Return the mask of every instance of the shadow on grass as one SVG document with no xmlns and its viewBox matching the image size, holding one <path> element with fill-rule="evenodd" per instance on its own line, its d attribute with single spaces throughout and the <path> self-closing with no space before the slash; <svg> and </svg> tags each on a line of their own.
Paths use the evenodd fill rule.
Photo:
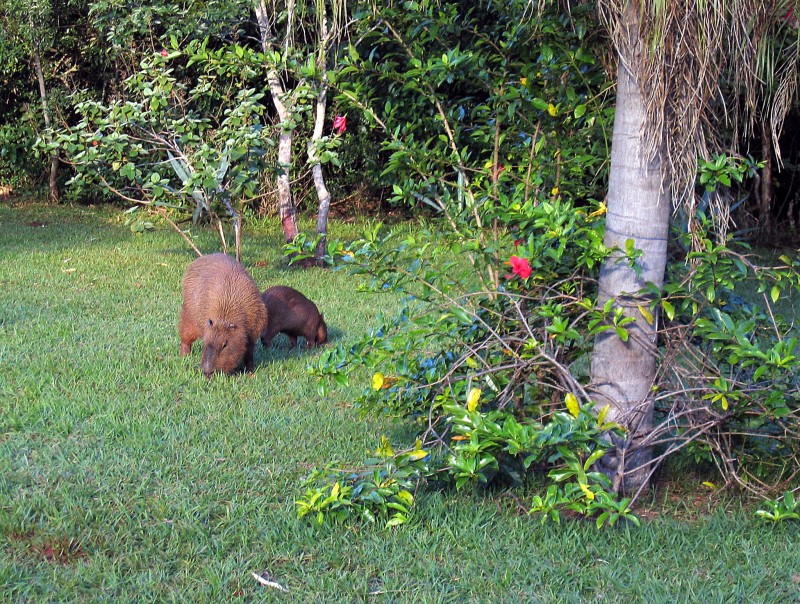
<svg viewBox="0 0 800 604">
<path fill-rule="evenodd" d="M 313 347 L 310 348 L 305 345 L 305 338 L 298 338 L 298 345 L 293 347 L 290 345 L 288 337 L 283 334 L 278 334 L 272 341 L 271 346 L 267 347 L 259 345 L 256 350 L 255 356 L 257 364 L 261 362 L 268 363 L 272 363 L 292 359 L 311 359 L 319 355 L 327 346 Z"/>
<path fill-rule="evenodd" d="M 345 336 L 345 332 L 337 328 L 328 328 L 328 343 L 317 347 L 307 347 L 305 339 L 302 336 L 298 338 L 298 345 L 291 347 L 288 336 L 282 333 L 277 334 L 273 339 L 269 347 L 258 346 L 256 350 L 256 360 L 263 358 L 271 361 L 284 359 L 305 357 L 312 358 L 340 340 Z"/>
</svg>

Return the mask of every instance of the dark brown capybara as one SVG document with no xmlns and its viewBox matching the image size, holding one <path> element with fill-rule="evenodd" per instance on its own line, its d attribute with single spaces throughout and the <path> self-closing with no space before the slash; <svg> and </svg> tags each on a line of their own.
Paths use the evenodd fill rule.
<svg viewBox="0 0 800 604">
<path fill-rule="evenodd" d="M 254 345 L 267 325 L 268 315 L 259 290 L 251 275 L 236 261 L 225 254 L 218 253 L 200 257 L 192 262 L 186 270 L 182 281 L 183 297 L 179 328 L 181 357 L 189 354 L 194 341 L 200 338 L 203 342 L 201 369 L 204 375 L 209 376 L 217 372 L 231 374 L 243 365 L 248 372 L 254 369 Z"/>
<path fill-rule="evenodd" d="M 296 346 L 298 336 L 305 337 L 307 348 L 323 344 L 328 341 L 327 327 L 323 317 L 315 304 L 300 292 L 288 286 L 273 286 L 263 292 L 262 298 L 269 317 L 268 322 L 261 336 L 263 346 L 269 346 L 274 336 L 281 332 L 288 336 L 292 347 Z"/>
</svg>

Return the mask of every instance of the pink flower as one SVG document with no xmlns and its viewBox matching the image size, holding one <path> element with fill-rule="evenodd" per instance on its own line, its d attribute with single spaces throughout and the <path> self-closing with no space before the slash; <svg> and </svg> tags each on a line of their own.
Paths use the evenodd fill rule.
<svg viewBox="0 0 800 604">
<path fill-rule="evenodd" d="M 169 53 L 168 52 L 166 49 L 163 49 L 160 51 L 160 55 L 163 57 L 167 57 Z"/>
<path fill-rule="evenodd" d="M 528 259 L 516 256 L 511 256 L 509 262 L 512 268 L 512 273 L 523 279 L 527 279 L 532 273 L 532 269 L 529 263 Z"/>
<path fill-rule="evenodd" d="M 338 115 L 334 118 L 333 127 L 333 132 L 336 134 L 342 134 L 347 131 L 346 116 L 342 115 Z"/>
</svg>

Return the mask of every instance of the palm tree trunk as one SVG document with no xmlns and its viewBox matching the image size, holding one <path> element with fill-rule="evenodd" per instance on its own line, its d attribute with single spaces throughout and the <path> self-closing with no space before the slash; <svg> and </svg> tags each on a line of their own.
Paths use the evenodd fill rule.
<svg viewBox="0 0 800 604">
<path fill-rule="evenodd" d="M 291 194 L 290 178 L 292 159 L 292 145 L 293 131 L 289 126 L 291 111 L 287 103 L 287 96 L 276 67 L 269 66 L 267 72 L 267 79 L 274 105 L 279 118 L 281 131 L 278 146 L 278 167 L 277 186 L 279 202 L 279 217 L 286 242 L 292 242 L 298 234 L 296 219 L 296 207 Z M 270 24 L 268 11 L 265 0 L 255 0 L 254 6 L 260 32 L 262 49 L 266 54 L 271 48 L 273 35 Z"/>
<path fill-rule="evenodd" d="M 629 338 L 623 342 L 614 329 L 604 332 L 596 338 L 591 364 L 591 388 L 599 407 L 610 405 L 609 417 L 627 428 L 626 438 L 616 443 L 616 450 L 601 462 L 601 469 L 611 477 L 616 490 L 630 493 L 646 486 L 650 475 L 648 463 L 652 457 L 652 448 L 639 445 L 653 428 L 653 389 L 656 373 L 656 322 L 650 314 L 650 301 L 637 293 L 648 281 L 662 287 L 665 272 L 668 231 L 671 205 L 667 187 L 662 185 L 663 146 L 648 149 L 645 133 L 647 117 L 638 68 L 644 52 L 639 41 L 638 13 L 629 6 L 625 14 L 627 43 L 620 45 L 616 110 L 612 139 L 611 166 L 607 204 L 605 246 L 621 250 L 612 254 L 601 269 L 599 284 L 599 306 L 612 298 L 634 322 L 628 326 Z M 625 257 L 624 250 L 629 239 L 641 253 L 633 269 Z"/>
</svg>

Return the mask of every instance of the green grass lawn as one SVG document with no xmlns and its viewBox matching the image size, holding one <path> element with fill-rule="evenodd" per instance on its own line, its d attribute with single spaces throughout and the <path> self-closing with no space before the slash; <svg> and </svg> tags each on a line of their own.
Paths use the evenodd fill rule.
<svg viewBox="0 0 800 604">
<path fill-rule="evenodd" d="M 358 385 L 321 397 L 305 369 L 318 353 L 286 349 L 286 339 L 276 338 L 277 349 L 257 349 L 255 373 L 206 380 L 199 371 L 199 344 L 188 358 L 178 357 L 177 323 L 181 274 L 194 255 L 170 229 L 134 236 L 112 209 L 0 205 L 0 602 L 666 602 L 800 602 L 800 534 L 797 524 L 763 525 L 736 502 L 714 512 L 682 514 L 680 521 L 664 513 L 647 516 L 641 529 L 626 525 L 599 532 L 591 522 L 572 521 L 542 526 L 537 519 L 519 513 L 511 495 L 421 491 L 411 523 L 396 530 L 354 524 L 318 528 L 296 519 L 294 502 L 301 494 L 300 480 L 311 468 L 335 459 L 357 462 L 377 447 L 382 433 L 399 443 L 411 432 L 393 420 L 361 419 L 349 403 Z M 261 233 L 246 232 L 242 259 L 260 285 L 288 284 L 305 292 L 324 312 L 333 342 L 356 338 L 397 301 L 389 295 L 358 293 L 358 280 L 341 271 L 288 269 L 281 260 L 278 224 Z M 355 236 L 355 227 L 336 223 L 330 228 L 334 237 Z M 256 582 L 254 571 L 288 589 L 288 594 Z M 200 233 L 200 248 L 215 252 L 214 233 Z"/>
</svg>

